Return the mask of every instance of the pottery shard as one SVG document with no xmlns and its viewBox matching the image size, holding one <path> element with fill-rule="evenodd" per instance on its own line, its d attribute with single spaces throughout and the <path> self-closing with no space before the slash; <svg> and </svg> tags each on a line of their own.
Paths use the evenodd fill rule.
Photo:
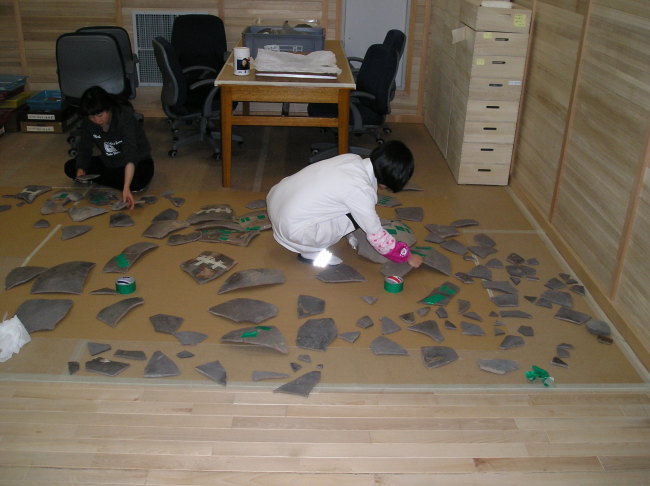
<svg viewBox="0 0 650 486">
<path fill-rule="evenodd" d="M 334 341 L 338 333 L 334 320 L 330 318 L 322 318 L 320 319 L 311 319 L 304 323 L 298 330 L 296 342 L 297 346 L 307 349 L 325 351 L 330 344 Z"/>
<path fill-rule="evenodd" d="M 260 300 L 245 298 L 236 298 L 212 307 L 208 310 L 211 314 L 227 318 L 235 322 L 249 322 L 257 324 L 277 315 L 278 311 L 277 306 Z"/>
<path fill-rule="evenodd" d="M 65 299 L 29 299 L 22 303 L 15 312 L 17 316 L 29 333 L 44 330 L 52 330 L 67 314 L 73 304 L 73 300 Z"/>
<path fill-rule="evenodd" d="M 48 269 L 37 277 L 31 289 L 31 293 L 61 293 L 82 294 L 83 286 L 90 270 L 96 265 L 93 262 L 73 261 L 57 265 Z"/>
<path fill-rule="evenodd" d="M 458 359 L 458 354 L 454 349 L 446 346 L 430 346 L 421 348 L 421 354 L 425 367 L 429 369 L 436 368 L 446 365 Z"/>
<path fill-rule="evenodd" d="M 239 343 L 266 347 L 274 350 L 282 354 L 288 354 L 288 348 L 284 337 L 278 328 L 274 326 L 257 326 L 234 330 L 221 337 L 221 342 L 226 343 Z"/>
<path fill-rule="evenodd" d="M 496 374 L 503 375 L 510 372 L 515 371 L 520 368 L 519 367 L 518 363 L 512 360 L 502 359 L 482 359 L 477 361 L 480 369 L 489 372 Z"/>
</svg>

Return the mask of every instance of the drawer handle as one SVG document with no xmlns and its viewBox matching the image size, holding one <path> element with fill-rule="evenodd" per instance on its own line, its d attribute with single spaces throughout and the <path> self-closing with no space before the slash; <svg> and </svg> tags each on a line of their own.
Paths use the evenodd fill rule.
<svg viewBox="0 0 650 486">
<path fill-rule="evenodd" d="M 483 168 L 484 169 L 478 169 L 478 172 L 491 172 L 491 169 L 487 169 Z"/>
<path fill-rule="evenodd" d="M 498 129 L 495 127 L 483 127 L 483 130 L 495 131 Z"/>
<path fill-rule="evenodd" d="M 498 37 L 494 39 L 496 40 L 494 41 L 508 41 L 511 39 L 502 37 Z"/>
<path fill-rule="evenodd" d="M 506 61 L 492 61 L 491 63 L 495 65 L 505 65 L 506 63 Z"/>
<path fill-rule="evenodd" d="M 480 148 L 480 151 L 483 152 L 491 152 L 495 150 L 492 148 Z"/>
<path fill-rule="evenodd" d="M 486 108 L 489 109 L 500 109 L 500 106 L 498 105 L 487 105 Z"/>
<path fill-rule="evenodd" d="M 491 83 L 490 82 L 489 87 L 503 87 L 503 84 L 501 83 Z"/>
</svg>

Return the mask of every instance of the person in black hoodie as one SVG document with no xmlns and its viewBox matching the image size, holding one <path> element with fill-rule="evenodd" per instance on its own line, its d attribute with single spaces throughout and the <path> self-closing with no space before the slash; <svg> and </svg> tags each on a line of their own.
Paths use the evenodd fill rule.
<svg viewBox="0 0 650 486">
<path fill-rule="evenodd" d="M 150 145 L 141 122 L 137 120 L 131 103 L 121 101 L 117 96 L 110 94 L 98 85 L 85 90 L 80 102 L 80 111 L 82 118 L 80 144 L 76 158 L 67 161 L 64 168 L 66 175 L 75 180 L 83 180 L 84 176 L 97 175 L 93 182 L 114 188 L 122 191 L 122 200 L 130 210 L 135 206 L 133 191 L 143 190 L 153 178 L 154 165 L 150 152 Z M 100 155 L 93 155 L 93 147 L 98 147 Z"/>
</svg>

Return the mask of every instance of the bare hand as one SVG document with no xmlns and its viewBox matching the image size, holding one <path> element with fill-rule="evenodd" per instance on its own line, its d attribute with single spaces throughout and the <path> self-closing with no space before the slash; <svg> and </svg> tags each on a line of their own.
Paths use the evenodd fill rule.
<svg viewBox="0 0 650 486">
<path fill-rule="evenodd" d="M 412 267 L 417 268 L 423 263 L 423 258 L 419 255 L 418 255 L 412 253 L 409 258 L 408 262 Z"/>
<path fill-rule="evenodd" d="M 76 177 L 78 178 L 85 175 L 85 170 L 81 168 L 78 168 L 76 173 Z"/>
<path fill-rule="evenodd" d="M 130 189 L 127 188 L 123 190 L 123 202 L 127 204 L 127 209 L 133 209 L 135 206 L 135 201 L 133 195 L 130 190 Z"/>
</svg>

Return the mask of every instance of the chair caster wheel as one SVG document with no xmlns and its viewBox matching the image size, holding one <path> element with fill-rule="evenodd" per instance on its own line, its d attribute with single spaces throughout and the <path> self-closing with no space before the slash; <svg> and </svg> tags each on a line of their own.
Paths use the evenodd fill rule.
<svg viewBox="0 0 650 486">
<path fill-rule="evenodd" d="M 218 152 L 216 152 L 212 154 L 212 158 L 216 160 L 220 160 L 221 156 L 222 155 Z"/>
<path fill-rule="evenodd" d="M 319 150 L 317 149 L 312 149 L 311 152 L 312 155 L 317 155 L 319 152 Z"/>
<path fill-rule="evenodd" d="M 388 134 L 392 133 L 392 129 L 391 129 L 387 127 L 383 129 L 384 133 Z"/>
<path fill-rule="evenodd" d="M 177 150 L 173 149 L 169 151 L 168 154 L 169 157 L 173 158 L 177 156 Z"/>
<path fill-rule="evenodd" d="M 77 153 L 78 153 L 76 149 L 69 149 L 68 152 L 69 156 L 74 157 L 76 157 Z"/>
<path fill-rule="evenodd" d="M 67 139 L 67 143 L 71 144 L 75 141 L 76 137 L 74 136 L 69 136 Z"/>
<path fill-rule="evenodd" d="M 384 144 L 384 140 L 380 138 L 376 140 L 376 142 L 379 146 L 380 145 Z"/>
</svg>

